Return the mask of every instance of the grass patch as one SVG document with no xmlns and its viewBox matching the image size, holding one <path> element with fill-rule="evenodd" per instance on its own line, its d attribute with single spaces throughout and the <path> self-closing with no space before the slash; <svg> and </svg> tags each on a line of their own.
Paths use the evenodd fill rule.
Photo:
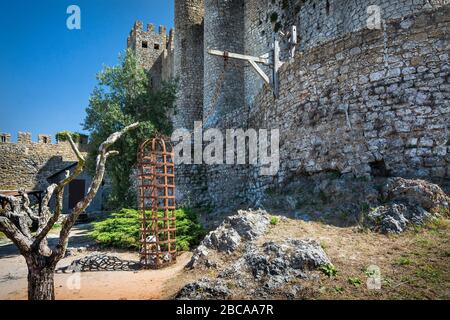
<svg viewBox="0 0 450 320">
<path fill-rule="evenodd" d="M 445 218 L 450 218 L 450 207 L 442 206 L 438 206 L 438 207 L 434 209 L 435 213 L 439 214 L 440 215 Z"/>
<path fill-rule="evenodd" d="M 279 221 L 278 217 L 275 217 L 275 216 L 271 218 L 270 223 L 273 227 L 274 226 L 278 225 Z"/>
<path fill-rule="evenodd" d="M 362 283 L 361 279 L 360 279 L 356 277 L 350 277 L 348 280 L 349 283 L 355 287 L 360 287 Z"/>
<path fill-rule="evenodd" d="M 412 261 L 408 258 L 404 257 L 400 257 L 396 262 L 395 265 L 400 266 L 408 266 L 412 264 Z"/>
<path fill-rule="evenodd" d="M 417 277 L 418 277 L 428 282 L 437 283 L 438 283 L 444 280 L 440 271 L 431 266 L 427 266 L 420 268 L 416 273 Z"/>
<path fill-rule="evenodd" d="M 343 294 L 344 292 L 344 288 L 340 286 L 335 286 L 334 289 L 335 292 L 339 294 Z"/>
<path fill-rule="evenodd" d="M 331 278 L 336 276 L 338 272 L 337 268 L 333 265 L 331 264 L 330 264 L 320 267 L 320 271 L 321 271 L 326 275 Z"/>
<path fill-rule="evenodd" d="M 138 210 L 128 209 L 123 209 L 118 212 L 113 214 L 103 221 L 95 222 L 93 230 L 89 235 L 104 247 L 123 249 L 139 249 L 139 231 L 140 227 L 139 214 Z M 197 213 L 190 209 L 178 209 L 176 213 L 177 240 L 176 244 L 179 251 L 186 251 L 198 244 L 206 233 L 203 227 L 199 222 Z"/>
</svg>

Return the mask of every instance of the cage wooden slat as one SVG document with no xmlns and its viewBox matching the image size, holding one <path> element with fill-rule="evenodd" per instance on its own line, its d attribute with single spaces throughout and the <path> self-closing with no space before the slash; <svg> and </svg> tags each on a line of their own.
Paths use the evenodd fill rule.
<svg viewBox="0 0 450 320">
<path fill-rule="evenodd" d="M 150 268 L 161 268 L 176 261 L 176 231 L 175 178 L 175 170 L 173 161 L 174 157 L 172 147 L 163 137 L 159 136 L 141 143 L 138 154 L 138 169 L 139 205 L 141 226 L 140 230 L 141 256 L 141 263 Z"/>
</svg>

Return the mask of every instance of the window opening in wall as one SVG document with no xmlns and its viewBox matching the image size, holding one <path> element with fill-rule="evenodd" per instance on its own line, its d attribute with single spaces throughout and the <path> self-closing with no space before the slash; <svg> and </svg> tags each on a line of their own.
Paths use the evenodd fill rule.
<svg viewBox="0 0 450 320">
<path fill-rule="evenodd" d="M 48 138 L 47 137 L 43 137 L 43 142 L 44 144 L 48 144 Z"/>
<path fill-rule="evenodd" d="M 4 143 L 6 142 L 6 137 L 5 136 L 1 136 L 1 142 Z"/>
<path fill-rule="evenodd" d="M 330 13 L 330 4 L 329 0 L 327 0 L 326 3 L 326 14 L 329 15 Z"/>
<path fill-rule="evenodd" d="M 159 50 L 160 49 L 160 45 L 156 43 L 154 45 L 154 49 L 157 50 Z"/>
<path fill-rule="evenodd" d="M 142 48 L 148 48 L 148 42 L 147 41 L 143 41 L 142 44 Z"/>
</svg>

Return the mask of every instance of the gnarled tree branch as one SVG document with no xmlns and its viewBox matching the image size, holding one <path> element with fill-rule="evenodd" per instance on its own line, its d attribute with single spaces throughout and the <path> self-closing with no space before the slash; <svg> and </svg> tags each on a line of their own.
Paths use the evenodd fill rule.
<svg viewBox="0 0 450 320">
<path fill-rule="evenodd" d="M 85 160 L 78 148 L 74 142 L 70 134 L 67 134 L 72 149 L 77 156 L 78 162 L 73 174 L 68 176 L 62 181 L 53 187 L 53 185 L 47 189 L 47 193 L 51 195 L 43 200 L 45 205 L 48 209 L 48 203 L 50 200 L 53 193 L 56 195 L 56 206 L 55 213 L 50 217 L 46 217 L 46 220 L 43 222 L 45 226 L 40 227 L 34 241 L 33 246 L 39 246 L 41 242 L 48 234 L 60 217 L 62 213 L 64 188 L 78 176 L 79 176 L 84 169 Z"/>
<path fill-rule="evenodd" d="M 0 216 L 0 231 L 2 232 L 17 246 L 21 253 L 23 255 L 27 254 L 31 248 L 31 243 L 30 239 L 25 236 L 16 226 L 11 220 L 4 216 Z"/>
<path fill-rule="evenodd" d="M 87 207 L 91 204 L 100 187 L 104 177 L 106 166 L 106 162 L 109 156 L 118 154 L 118 151 L 108 151 L 108 148 L 121 138 L 125 133 L 138 127 L 140 123 L 135 123 L 126 127 L 120 131 L 112 134 L 107 140 L 100 145 L 97 160 L 95 174 L 92 180 L 88 193 L 85 198 L 76 205 L 72 212 L 63 223 L 59 238 L 59 243 L 52 256 L 56 261 L 60 259 L 64 256 L 68 241 L 68 237 L 71 229 L 81 213 L 85 211 Z"/>
</svg>

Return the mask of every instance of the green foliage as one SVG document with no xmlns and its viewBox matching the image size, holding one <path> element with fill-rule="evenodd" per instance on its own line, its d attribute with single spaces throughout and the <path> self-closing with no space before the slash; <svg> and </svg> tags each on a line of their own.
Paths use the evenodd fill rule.
<svg viewBox="0 0 450 320">
<path fill-rule="evenodd" d="M 319 270 L 323 272 L 326 275 L 331 278 L 336 276 L 338 272 L 336 268 L 333 264 L 329 264 L 322 266 Z"/>
<path fill-rule="evenodd" d="M 81 133 L 76 132 L 64 131 L 63 131 L 61 132 L 56 133 L 56 140 L 59 141 L 68 141 L 68 135 L 70 134 L 74 142 L 80 142 L 83 138 L 87 140 L 88 136 Z"/>
<path fill-rule="evenodd" d="M 62 225 L 58 223 L 55 223 L 52 228 L 52 230 L 57 230 L 61 229 Z"/>
<path fill-rule="evenodd" d="M 372 268 L 372 270 L 368 268 L 366 268 L 363 270 L 365 275 L 369 278 L 377 276 L 377 272 L 378 274 L 377 270 L 373 270 Z"/>
<path fill-rule="evenodd" d="M 0 232 L 0 239 L 5 238 L 6 238 L 6 235 L 4 233 Z"/>
<path fill-rule="evenodd" d="M 450 207 L 446 206 L 438 206 L 434 211 L 441 216 L 446 218 L 450 218 Z"/>
<path fill-rule="evenodd" d="M 90 235 L 100 244 L 105 247 L 110 247 L 122 249 L 139 249 L 139 231 L 140 227 L 139 214 L 138 210 L 128 209 L 123 209 L 118 212 L 112 214 L 106 220 L 94 223 L 94 228 Z M 177 241 L 177 249 L 181 251 L 187 251 L 193 246 L 198 244 L 205 234 L 205 230 L 199 222 L 197 214 L 192 209 L 180 209 L 176 211 Z"/>
<path fill-rule="evenodd" d="M 352 285 L 356 287 L 359 287 L 362 283 L 362 282 L 359 278 L 355 277 L 350 277 L 348 280 L 348 282 Z"/>
<path fill-rule="evenodd" d="M 438 283 L 446 280 L 443 279 L 445 278 L 440 270 L 436 269 L 432 266 L 428 265 L 425 266 L 420 268 L 416 271 L 416 275 L 424 280 L 428 282 L 434 283 Z"/>
<path fill-rule="evenodd" d="M 343 294 L 344 292 L 344 288 L 340 286 L 335 286 L 334 288 L 335 292 L 339 294 Z"/>
<path fill-rule="evenodd" d="M 137 152 L 139 144 L 150 137 L 156 131 L 168 135 L 172 129 L 168 115 L 168 111 L 172 108 L 176 98 L 177 85 L 176 81 L 164 83 L 159 91 L 153 90 L 150 86 L 149 76 L 139 63 L 134 53 L 129 49 L 125 54 L 120 56 L 120 64 L 113 67 L 105 67 L 97 76 L 98 84 L 94 89 L 90 98 L 89 106 L 86 110 L 87 115 L 84 121 L 84 129 L 90 133 L 90 142 L 93 146 L 92 151 L 87 160 L 88 171 L 92 174 L 95 167 L 96 151 L 101 143 L 111 134 L 137 121 L 141 123 L 140 127 L 126 135 L 112 146 L 121 154 L 110 158 L 107 164 L 107 170 L 111 188 L 108 193 L 106 204 L 108 209 L 114 209 L 126 206 L 134 207 L 136 203 L 136 196 L 131 187 L 130 175 L 137 161 Z"/>
<path fill-rule="evenodd" d="M 272 218 L 271 216 L 270 224 L 274 226 L 278 225 L 279 221 L 278 217 L 273 216 Z"/>
<path fill-rule="evenodd" d="M 412 264 L 412 261 L 408 258 L 405 257 L 401 257 L 397 260 L 396 265 L 401 266 L 408 266 Z"/>
</svg>

